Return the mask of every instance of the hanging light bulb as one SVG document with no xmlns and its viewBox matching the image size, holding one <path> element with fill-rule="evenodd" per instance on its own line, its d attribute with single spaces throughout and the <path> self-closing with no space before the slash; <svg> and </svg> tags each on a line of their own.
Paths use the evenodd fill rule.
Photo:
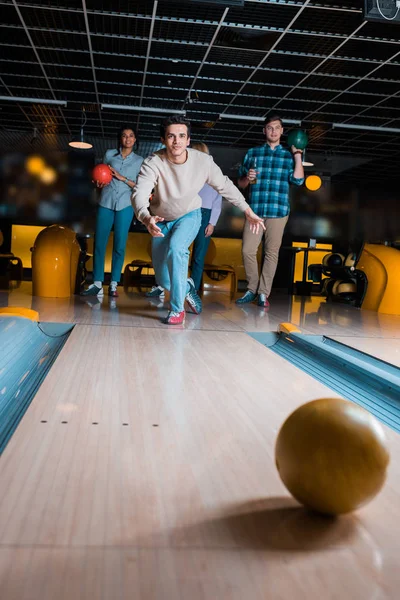
<svg viewBox="0 0 400 600">
<path fill-rule="evenodd" d="M 303 153 L 302 160 L 302 164 L 304 167 L 313 166 L 314 166 L 314 163 L 310 162 L 306 160 L 306 150 L 304 150 Z"/>
<path fill-rule="evenodd" d="M 79 136 L 74 138 L 69 142 L 69 146 L 76 149 L 89 149 L 93 147 L 93 145 L 89 142 L 84 140 L 84 134 L 83 130 L 87 120 L 85 109 L 86 108 L 82 107 L 82 112 L 83 118 L 82 116 L 83 123 L 82 123 Z"/>
</svg>

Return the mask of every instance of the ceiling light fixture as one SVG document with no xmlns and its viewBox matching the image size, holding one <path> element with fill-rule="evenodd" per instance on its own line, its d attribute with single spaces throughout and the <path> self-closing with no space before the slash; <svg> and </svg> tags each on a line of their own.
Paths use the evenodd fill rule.
<svg viewBox="0 0 400 600">
<path fill-rule="evenodd" d="M 225 113 L 221 113 L 219 116 L 220 119 L 227 118 L 225 119 L 230 119 L 243 121 L 262 122 L 264 123 L 265 119 L 264 117 L 260 117 L 244 115 L 231 114 Z M 282 120 L 284 123 L 296 125 L 301 125 L 301 121 L 299 120 L 287 119 L 283 118 Z"/>
<path fill-rule="evenodd" d="M 75 149 L 90 149 L 94 146 L 89 142 L 85 141 L 84 134 L 83 130 L 87 120 L 86 112 L 84 107 L 82 107 L 82 123 L 79 136 L 74 138 L 69 142 L 69 146 Z"/>
<path fill-rule="evenodd" d="M 57 105 L 63 106 L 67 106 L 67 101 L 61 101 L 49 99 L 31 98 L 20 97 L 10 96 L 0 96 L 0 101 L 7 101 L 22 102 L 42 104 Z"/>
<path fill-rule="evenodd" d="M 400 128 L 383 127 L 377 126 L 358 125 L 354 124 L 342 123 L 333 123 L 332 126 L 333 129 L 347 129 L 371 131 L 386 133 L 400 133 Z"/>
<path fill-rule="evenodd" d="M 152 113 L 173 114 L 177 114 L 186 115 L 186 110 L 177 110 L 166 108 L 165 109 L 159 108 L 146 107 L 127 105 L 105 104 L 101 104 L 101 109 L 109 109 L 122 110 L 142 112 Z"/>
<path fill-rule="evenodd" d="M 314 163 L 310 162 L 306 160 L 306 151 L 305 149 L 303 150 L 302 163 L 303 167 L 309 167 L 314 166 Z"/>
</svg>

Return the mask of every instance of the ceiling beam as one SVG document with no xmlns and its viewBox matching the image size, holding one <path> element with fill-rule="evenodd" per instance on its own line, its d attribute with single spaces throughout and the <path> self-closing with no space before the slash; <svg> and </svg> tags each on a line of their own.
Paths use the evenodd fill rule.
<svg viewBox="0 0 400 600">
<path fill-rule="evenodd" d="M 12 4 L 13 4 L 22 25 L 22 29 L 24 30 L 27 37 L 30 43 L 32 49 L 37 59 L 40 68 L 48 85 L 50 91 L 54 99 L 57 100 L 57 99 L 53 90 L 51 84 L 44 67 L 42 63 L 38 52 L 33 41 L 29 31 L 16 0 L 12 0 Z M 66 126 L 67 130 L 69 134 L 71 133 L 67 122 L 61 108 L 58 108 L 60 113 Z"/>
<path fill-rule="evenodd" d="M 152 39 L 158 4 L 158 0 L 154 0 L 153 6 L 152 17 L 150 27 L 145 63 L 143 74 L 139 106 L 142 106 L 143 99 L 146 80 L 147 69 L 150 56 Z M 140 113 L 137 118 L 136 128 L 138 132 L 140 120 Z"/>
<path fill-rule="evenodd" d="M 297 69 L 268 68 L 260 67 L 260 71 L 292 75 L 309 75 L 310 71 L 295 70 Z M 322 77 L 338 79 L 350 79 L 359 81 L 360 77 L 355 75 L 314 71 L 313 75 Z M 146 75 L 151 75 L 191 79 L 193 76 L 188 74 L 164 71 L 146 71 Z M 61 64 L 52 62 L 42 61 L 44 66 L 59 67 L 76 69 L 80 70 L 91 69 L 91 65 L 82 65 L 66 63 Z M 121 68 L 98 66 L 97 70 L 113 72 L 144 74 L 142 69 Z M 214 77 L 197 75 L 197 78 L 204 80 L 239 83 L 243 80 L 223 77 Z M 23 65 L 36 65 L 35 61 L 13 60 L 5 58 L 0 58 L 0 63 Z M 365 81 L 391 83 L 395 84 L 400 83 L 400 79 L 376 78 L 367 76 Z M 208 66 L 215 66 L 223 68 L 229 66 L 222 63 L 210 62 L 206 61 L 204 64 Z M 250 84 L 259 85 L 266 85 L 265 81 L 251 81 Z M 152 57 L 152 60 L 161 60 L 156 57 Z M 167 59 L 168 65 L 172 59 Z M 328 91 L 324 88 L 318 88 L 324 91 Z M 250 70 L 254 67 L 246 67 Z M 384 61 L 378 63 L 383 65 Z M 236 67 L 241 67 L 237 64 Z"/>
<path fill-rule="evenodd" d="M 88 14 L 103 16 L 134 18 L 151 19 L 151 15 L 138 14 L 122 12 L 94 10 L 89 10 Z M 262 4 L 262 5 L 269 4 L 273 5 L 274 7 L 278 6 L 283 8 L 288 7 L 294 7 L 303 5 L 301 1 L 292 0 L 289 2 L 285 0 L 245 0 L 249 3 Z M 360 9 L 342 6 L 336 6 L 320 4 L 309 3 L 309 9 L 328 10 L 339 12 L 348 12 L 361 14 L 362 10 Z M 78 14 L 84 12 L 80 9 L 76 8 L 63 7 L 52 5 L 45 6 L 31 3 L 27 3 L 23 6 L 26 7 L 44 10 L 53 10 L 61 12 L 78 13 Z M 9 5 L 9 2 L 1 0 L 0 5 Z M 167 17 L 159 16 L 158 20 L 167 20 Z M 204 21 L 208 23 L 216 24 L 216 22 L 210 21 Z"/>
<path fill-rule="evenodd" d="M 104 131 L 103 127 L 101 111 L 100 106 L 100 100 L 97 83 L 96 74 L 96 70 L 95 66 L 91 40 L 91 34 L 88 19 L 86 4 L 86 0 L 82 0 L 83 12 L 84 19 L 87 39 L 90 56 L 91 68 L 92 70 L 93 82 L 97 103 L 98 109 L 98 113 L 100 121 L 102 134 L 104 138 Z"/>
<path fill-rule="evenodd" d="M 140 87 L 140 84 L 133 84 L 129 82 L 99 80 L 99 84 L 127 87 Z M 377 97 L 384 101 L 388 96 L 382 93 L 374 92 L 359 92 L 349 91 L 348 95 L 360 95 L 368 97 Z M 206 94 L 223 95 L 231 96 L 232 92 L 219 89 L 212 89 L 198 88 L 198 92 Z M 92 83 L 92 79 L 56 77 L 52 77 L 53 81 L 84 83 Z M 320 91 L 329 92 L 334 94 L 338 90 L 331 88 L 324 88 L 312 86 L 304 86 L 300 89 L 311 91 Z M 249 82 L 249 85 L 256 85 L 270 88 L 274 88 L 278 85 L 275 83 L 261 82 Z M 314 100 L 307 98 L 290 98 L 289 100 L 301 102 L 305 102 L 322 103 L 323 101 Z M 147 84 L 147 88 L 154 89 L 171 90 L 170 86 L 155 85 Z M 14 77 L 20 79 L 21 75 L 17 73 L 0 73 L 0 76 Z M 175 86 L 177 87 L 171 88 L 175 91 L 181 91 L 186 93 L 187 89 L 183 87 Z M 24 75 L 24 79 L 39 79 L 34 75 Z M 251 94 L 239 94 L 240 98 L 252 97 Z M 69 93 L 82 93 L 82 90 L 68 90 Z M 291 86 L 286 84 L 279 84 L 279 87 L 286 88 L 291 88 Z M 266 98 L 273 99 L 273 96 L 262 95 Z M 353 106 L 353 104 L 346 103 L 342 105 Z M 356 106 L 366 106 L 361 104 L 354 104 Z M 215 79 L 216 84 L 221 80 Z M 207 81 L 214 81 L 211 78 Z"/>
<path fill-rule="evenodd" d="M 226 16 L 228 14 L 229 8 L 225 8 L 225 9 L 217 26 L 210 43 L 205 53 L 196 73 L 187 94 L 185 101 L 182 106 L 184 110 L 186 103 L 191 102 L 190 95 L 199 76 L 200 72 L 204 65 L 208 55 L 217 37 Z"/>
<path fill-rule="evenodd" d="M 262 28 L 258 28 L 260 31 L 308 36 L 309 37 L 319 37 L 341 39 L 347 39 L 348 35 L 306 30 L 292 30 L 285 28 L 278 28 L 263 26 Z M 365 41 L 373 43 L 400 45 L 400 39 L 382 38 L 367 36 L 356 36 L 355 40 Z M 38 31 L 72 35 L 86 35 L 84 31 L 74 30 L 68 30 L 45 27 L 31 27 L 31 31 Z M 193 42 L 186 40 L 174 40 L 159 38 L 154 38 L 153 41 L 157 42 L 187 45 L 208 46 L 208 42 Z M 118 39 L 128 39 L 140 41 L 148 41 L 148 36 L 132 36 L 119 34 Z M 111 33 L 104 33 L 92 32 L 91 35 L 96 37 L 111 38 L 115 38 L 115 35 Z M 252 30 L 256 28 L 252 26 L 244 24 L 228 24 L 224 23 L 224 25 L 242 29 L 247 28 Z M 17 25 L 0 23 L 0 28 L 13 29 L 18 30 L 23 28 Z M 195 24 L 204 26 L 204 21 Z M 173 19 L 168 19 L 168 22 L 173 22 Z M 213 26 L 213 22 L 206 26 Z"/>
<path fill-rule="evenodd" d="M 328 56 L 320 53 L 300 52 L 274 49 L 271 54 L 289 57 L 293 56 L 303 58 L 316 58 L 323 59 Z M 330 60 L 346 62 L 354 62 L 363 64 L 380 63 L 384 61 L 373 57 L 366 58 L 335 55 L 330 57 Z M 75 48 L 69 48 L 53 46 L 35 46 L 38 50 L 66 52 L 84 54 L 89 54 L 89 50 L 78 50 Z M 136 59 L 145 59 L 145 55 L 138 54 L 98 51 L 93 51 L 93 55 L 122 57 Z M 253 66 L 247 64 L 231 63 L 222 63 L 214 61 L 206 61 L 206 65 L 228 66 L 253 69 Z M 264 50 L 248 49 L 237 49 L 230 47 L 218 45 L 218 49 L 235 51 L 240 50 L 247 52 L 256 52 L 263 55 Z M 13 44 L 0 42 L 0 46 L 11 48 L 30 48 L 30 45 L 20 44 Z M 200 64 L 200 60 L 180 58 L 178 63 L 189 64 Z M 153 56 L 151 59 L 161 61 L 170 62 L 172 57 L 160 56 Z M 394 61 L 392 65 L 400 65 L 400 62 Z M 267 71 L 267 68 L 261 67 L 260 71 Z M 335 73 L 335 76 L 341 77 L 341 75 Z M 177 40 L 176 43 L 181 43 Z"/>
</svg>

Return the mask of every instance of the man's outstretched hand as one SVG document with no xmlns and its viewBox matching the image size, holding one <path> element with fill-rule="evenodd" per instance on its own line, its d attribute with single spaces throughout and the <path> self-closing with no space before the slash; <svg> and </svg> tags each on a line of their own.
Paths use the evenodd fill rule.
<svg viewBox="0 0 400 600">
<path fill-rule="evenodd" d="M 252 233 L 257 234 L 258 232 L 260 227 L 264 230 L 266 229 L 264 224 L 264 220 L 256 215 L 252 210 L 253 209 L 249 208 L 245 211 L 245 216 L 250 225 L 250 229 Z"/>
<path fill-rule="evenodd" d="M 150 216 L 146 218 L 145 218 L 143 222 L 151 236 L 154 237 L 164 237 L 164 235 L 161 231 L 161 230 L 157 225 L 158 222 L 160 222 L 164 221 L 164 218 L 157 216 Z"/>
</svg>

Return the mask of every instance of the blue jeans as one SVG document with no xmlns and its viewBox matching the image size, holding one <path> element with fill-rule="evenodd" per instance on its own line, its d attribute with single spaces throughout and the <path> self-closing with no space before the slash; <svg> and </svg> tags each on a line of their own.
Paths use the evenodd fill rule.
<svg viewBox="0 0 400 600">
<path fill-rule="evenodd" d="M 129 230 L 133 217 L 133 207 L 129 206 L 119 211 L 113 210 L 99 206 L 98 208 L 96 225 L 94 255 L 94 268 L 93 277 L 94 281 L 104 281 L 104 268 L 105 256 L 107 244 L 112 227 L 114 224 L 114 234 L 112 258 L 111 280 L 119 282 L 124 261 L 126 246 Z"/>
<path fill-rule="evenodd" d="M 200 229 L 195 239 L 193 248 L 191 270 L 191 274 L 196 290 L 199 290 L 200 288 L 204 266 L 205 258 L 211 239 L 210 237 L 205 237 L 205 230 L 210 221 L 211 209 L 202 208 L 201 213 L 202 217 Z"/>
<path fill-rule="evenodd" d="M 185 297 L 188 291 L 187 277 L 188 271 L 189 251 L 189 247 L 198 233 L 201 221 L 201 212 L 199 208 L 177 219 L 172 221 L 157 223 L 165 237 L 152 237 L 152 259 L 157 284 L 170 291 L 170 300 L 171 310 L 175 312 L 180 312 L 184 310 L 184 305 Z"/>
</svg>

